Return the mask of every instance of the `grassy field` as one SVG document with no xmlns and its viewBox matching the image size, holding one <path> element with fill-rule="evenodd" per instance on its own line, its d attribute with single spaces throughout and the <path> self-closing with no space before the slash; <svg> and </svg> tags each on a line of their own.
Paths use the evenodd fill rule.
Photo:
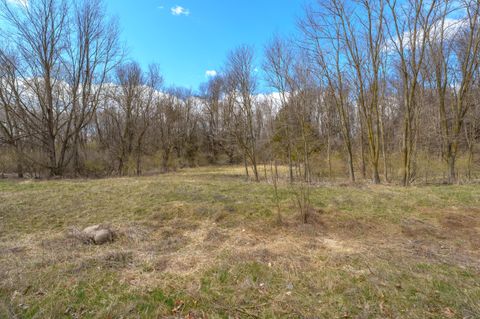
<svg viewBox="0 0 480 319">
<path fill-rule="evenodd" d="M 246 181 L 240 168 L 202 168 L 158 176 L 93 180 L 23 181 L 0 180 L 0 318 L 343 318 L 480 318 L 480 185 L 410 187 L 376 186 L 371 185 L 315 187 L 311 192 L 312 216 L 308 224 L 301 224 L 290 185 L 281 185 L 279 191 L 282 222 L 278 222 L 273 185 Z M 98 223 L 109 224 L 117 233 L 116 242 L 102 246 L 86 245 L 75 236 L 75 230 Z"/>
</svg>

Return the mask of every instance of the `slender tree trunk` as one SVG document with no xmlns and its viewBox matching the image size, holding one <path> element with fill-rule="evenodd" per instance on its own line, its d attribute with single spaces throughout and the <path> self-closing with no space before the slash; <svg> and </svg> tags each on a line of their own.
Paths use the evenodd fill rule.
<svg viewBox="0 0 480 319">
<path fill-rule="evenodd" d="M 259 175 L 258 171 L 257 164 L 255 156 L 254 156 L 252 160 L 252 164 L 255 180 L 257 182 L 259 182 Z"/>
<path fill-rule="evenodd" d="M 72 144 L 73 152 L 73 157 L 74 175 L 76 176 L 80 175 L 81 171 L 80 157 L 79 146 L 79 139 L 77 133 L 75 137 L 74 136 L 73 146 Z"/>
<path fill-rule="evenodd" d="M 141 176 L 142 172 L 141 167 L 141 154 L 139 153 L 137 154 L 136 163 L 136 170 L 137 176 Z"/>
<path fill-rule="evenodd" d="M 119 159 L 118 172 L 119 176 L 123 176 L 124 166 L 124 162 L 123 157 L 120 157 Z"/>
<path fill-rule="evenodd" d="M 403 168 L 402 173 L 402 183 L 405 187 L 409 185 L 410 176 L 409 167 L 409 134 L 410 130 L 409 129 L 409 120 L 407 119 L 408 115 L 405 115 L 406 119 L 405 119 L 403 136 L 402 145 L 402 156 L 403 154 L 402 161 Z M 404 111 L 407 112 L 407 110 Z"/>
<path fill-rule="evenodd" d="M 457 180 L 455 166 L 456 160 L 456 156 L 452 153 L 450 153 L 448 159 L 448 182 L 451 184 L 455 182 Z"/>
<path fill-rule="evenodd" d="M 23 155 L 21 151 L 21 150 L 17 149 L 20 147 L 17 145 L 16 146 L 16 151 L 17 169 L 17 174 L 18 178 L 24 178 L 23 157 Z"/>
<path fill-rule="evenodd" d="M 380 120 L 381 137 L 382 141 L 381 140 L 382 146 L 383 168 L 384 172 L 384 177 L 387 184 L 389 181 L 388 171 L 387 158 L 387 154 L 386 149 L 384 124 L 383 117 L 381 117 Z"/>
<path fill-rule="evenodd" d="M 294 179 L 293 165 L 292 154 L 291 149 L 289 144 L 288 149 L 288 157 L 289 175 L 289 179 L 290 183 L 293 183 Z"/>
<path fill-rule="evenodd" d="M 472 178 L 472 167 L 474 154 L 473 153 L 473 142 L 469 147 L 468 161 L 467 168 L 467 175 L 469 182 Z"/>
<path fill-rule="evenodd" d="M 247 158 L 246 154 L 244 152 L 244 166 L 246 174 L 246 177 L 249 178 L 249 172 Z"/>
<path fill-rule="evenodd" d="M 363 130 L 363 126 L 362 124 L 361 134 L 360 132 L 361 140 L 361 161 L 362 159 L 361 167 L 362 175 L 363 179 L 366 179 L 366 165 L 365 158 L 364 141 Z"/>
<path fill-rule="evenodd" d="M 372 165 L 373 175 L 373 180 L 374 184 L 380 184 L 380 178 L 378 166 L 378 161 Z"/>
<path fill-rule="evenodd" d="M 56 156 L 55 143 L 54 139 L 51 139 L 49 142 L 49 163 L 50 173 L 50 177 L 53 177 L 58 175 L 57 165 Z"/>
<path fill-rule="evenodd" d="M 329 180 L 332 181 L 332 170 L 331 153 L 331 146 L 330 135 L 328 132 L 327 137 L 327 157 L 329 173 Z"/>
</svg>

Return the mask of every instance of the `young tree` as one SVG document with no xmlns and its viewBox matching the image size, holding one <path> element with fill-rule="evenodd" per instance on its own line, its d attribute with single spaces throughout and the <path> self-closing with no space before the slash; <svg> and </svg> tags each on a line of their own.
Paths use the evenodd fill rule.
<svg viewBox="0 0 480 319">
<path fill-rule="evenodd" d="M 384 0 L 365 0 L 359 1 L 358 5 L 352 8 L 348 8 L 343 1 L 333 0 L 332 13 L 339 16 L 341 37 L 347 52 L 348 61 L 351 67 L 350 75 L 355 88 L 356 103 L 366 130 L 373 183 L 380 184 L 379 167 L 380 143 L 381 138 L 380 117 L 381 91 L 382 85 L 381 80 L 382 64 L 385 45 Z"/>
<path fill-rule="evenodd" d="M 462 135 L 465 118 L 472 103 L 472 91 L 479 66 L 480 42 L 480 2 L 473 0 L 461 0 L 458 7 L 456 2 L 446 2 L 441 5 L 439 21 L 435 25 L 428 37 L 429 53 L 429 73 L 433 74 L 430 80 L 438 97 L 438 105 L 443 151 L 443 156 L 448 166 L 448 181 L 452 183 L 457 180 L 456 173 L 456 160 Z M 452 23 L 451 15 L 458 11 L 463 11 L 464 15 Z"/>
<path fill-rule="evenodd" d="M 413 155 L 415 146 L 416 118 L 419 101 L 417 97 L 419 90 L 420 77 L 424 62 L 427 39 L 435 20 L 435 9 L 438 5 L 436 0 L 427 2 L 422 0 L 410 0 L 407 7 L 395 0 L 387 0 L 386 2 L 390 10 L 390 15 L 385 17 L 386 21 L 392 21 L 387 26 L 390 38 L 388 45 L 387 50 L 393 48 L 399 65 L 398 70 L 401 80 L 400 95 L 402 96 L 404 112 L 404 123 L 402 148 L 403 154 L 403 171 L 402 182 L 405 187 L 411 182 L 411 168 Z"/>
<path fill-rule="evenodd" d="M 202 123 L 205 134 L 206 146 L 208 153 L 209 162 L 213 164 L 217 162 L 221 151 L 221 132 L 222 126 L 221 119 L 221 115 L 223 92 L 223 87 L 224 85 L 222 76 L 214 76 L 206 83 L 201 86 L 201 97 L 203 106 L 202 111 L 203 119 Z"/>
<path fill-rule="evenodd" d="M 227 61 L 225 74 L 226 74 L 227 91 L 230 111 L 234 118 L 234 133 L 238 144 L 244 153 L 245 164 L 248 158 L 252 166 L 255 181 L 259 182 L 259 176 L 257 164 L 258 156 L 257 144 L 260 133 L 262 123 L 257 120 L 259 120 L 258 111 L 255 106 L 255 96 L 257 85 L 257 79 L 255 75 L 254 59 L 253 48 L 246 46 L 241 46 L 229 54 Z M 248 169 L 246 165 L 247 174 L 248 176 Z"/>
<path fill-rule="evenodd" d="M 263 65 L 267 81 L 271 87 L 275 89 L 279 96 L 280 103 L 279 110 L 287 110 L 291 96 L 294 94 L 292 85 L 293 81 L 292 69 L 295 59 L 295 54 L 293 48 L 294 44 L 285 41 L 276 36 L 272 41 L 265 49 L 265 61 Z M 281 125 L 281 130 L 284 131 L 284 140 L 282 144 L 285 146 L 289 170 L 289 177 L 291 184 L 294 178 L 293 169 L 293 140 L 291 124 L 291 112 L 286 111 L 282 116 L 278 118 L 277 125 Z"/>
<path fill-rule="evenodd" d="M 102 111 L 103 123 L 98 129 L 103 132 L 101 134 L 104 138 L 103 142 L 110 150 L 112 156 L 117 164 L 117 171 L 119 175 L 126 175 L 129 171 L 129 162 L 134 160 L 137 174 L 141 175 L 141 157 L 143 153 L 144 142 L 147 131 L 151 124 L 152 112 L 153 105 L 158 97 L 158 90 L 162 82 L 158 67 L 152 65 L 149 71 L 146 75 L 137 63 L 132 62 L 117 67 L 115 84 L 109 87 L 108 92 L 108 98 Z"/>
<path fill-rule="evenodd" d="M 354 158 L 354 154 L 352 138 L 352 113 L 351 104 L 349 100 L 350 90 L 344 64 L 347 59 L 346 52 L 341 35 L 341 20 L 339 16 L 330 14 L 328 7 L 322 8 L 318 11 L 313 8 L 307 9 L 305 19 L 301 22 L 300 27 L 305 39 L 305 45 L 315 63 L 319 80 L 324 82 L 326 87 L 325 100 L 334 105 L 340 120 L 341 131 L 346 155 L 350 181 L 355 183 Z"/>
</svg>

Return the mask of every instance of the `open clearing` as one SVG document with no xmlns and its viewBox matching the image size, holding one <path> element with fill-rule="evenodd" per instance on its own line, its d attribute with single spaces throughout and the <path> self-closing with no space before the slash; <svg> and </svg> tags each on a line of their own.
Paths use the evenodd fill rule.
<svg viewBox="0 0 480 319">
<path fill-rule="evenodd" d="M 402 187 L 388 186 L 340 186 L 314 187 L 310 199 L 316 211 L 310 223 L 301 224 L 289 185 L 280 186 L 280 201 L 283 223 L 278 223 L 273 187 L 266 183 L 246 182 L 240 168 L 201 168 L 157 176 L 92 180 L 25 181 L 0 181 L 0 318 L 149 318 L 163 317 L 200 318 L 300 318 L 480 318 L 480 189 L 479 185 Z M 116 242 L 102 246 L 86 245 L 74 235 L 74 230 L 100 223 L 111 225 L 117 234 Z"/>
</svg>

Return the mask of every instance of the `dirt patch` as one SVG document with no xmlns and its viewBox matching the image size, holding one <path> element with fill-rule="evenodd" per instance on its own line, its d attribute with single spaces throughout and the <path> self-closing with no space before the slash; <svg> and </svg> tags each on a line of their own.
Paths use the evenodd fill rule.
<svg viewBox="0 0 480 319">
<path fill-rule="evenodd" d="M 242 247 L 254 247 L 258 244 L 258 240 L 250 237 L 239 237 L 235 239 L 234 244 L 234 245 Z"/>
<path fill-rule="evenodd" d="M 226 219 L 229 215 L 230 214 L 224 211 L 221 211 L 217 213 L 213 216 L 213 218 L 216 223 L 220 223 Z"/>
<path fill-rule="evenodd" d="M 439 221 L 442 226 L 450 230 L 470 229 L 478 227 L 479 223 L 478 219 L 474 217 L 469 215 L 449 213 L 439 218 Z"/>
<path fill-rule="evenodd" d="M 132 264 L 134 259 L 133 252 L 129 251 L 112 251 L 98 256 L 85 258 L 78 263 L 71 269 L 66 272 L 73 274 L 82 272 L 92 268 L 109 269 L 119 270 L 120 269 L 126 268 Z"/>
<path fill-rule="evenodd" d="M 425 221 L 420 220 L 418 219 L 410 218 L 408 219 L 404 219 L 401 223 L 401 230 L 403 234 L 409 237 L 414 238 L 418 238 L 431 237 L 441 239 L 446 239 L 439 228 Z"/>
<path fill-rule="evenodd" d="M 309 211 L 306 218 L 306 222 L 304 222 L 302 217 L 298 214 L 293 214 L 288 217 L 283 217 L 277 226 L 279 226 L 283 229 L 307 236 L 312 237 L 318 236 L 326 233 L 328 227 L 327 222 L 328 216 L 321 210 L 311 208 Z"/>
<path fill-rule="evenodd" d="M 301 219 L 297 216 L 283 221 L 282 225 L 286 228 L 294 229 L 295 232 L 309 237 L 328 236 L 332 235 L 333 236 L 348 239 L 360 237 L 369 237 L 382 235 L 379 231 L 376 223 L 369 221 L 351 218 L 340 212 L 325 212 L 321 210 L 316 210 L 308 214 L 307 223 L 302 223 Z"/>
<path fill-rule="evenodd" d="M 480 222 L 478 218 L 470 214 L 447 213 L 445 215 L 438 217 L 438 220 L 443 229 L 443 233 L 447 234 L 449 238 L 455 239 L 457 244 L 458 248 L 465 248 L 469 247 L 476 252 L 480 247 Z"/>
<path fill-rule="evenodd" d="M 170 259 L 166 257 L 161 257 L 155 262 L 154 269 L 154 270 L 159 272 L 163 272 L 168 269 L 170 263 Z"/>
<path fill-rule="evenodd" d="M 206 235 L 204 241 L 207 245 L 214 245 L 222 243 L 226 241 L 230 236 L 226 233 L 217 229 L 218 228 L 212 228 Z"/>
<path fill-rule="evenodd" d="M 79 230 L 76 228 L 71 228 L 63 233 L 57 234 L 51 237 L 40 240 L 38 244 L 42 248 L 48 250 L 54 250 L 56 251 L 68 249 L 77 249 L 82 246 L 91 242 L 89 238 Z"/>
<path fill-rule="evenodd" d="M 267 248 L 261 248 L 259 249 L 249 250 L 236 254 L 234 259 L 238 261 L 253 261 L 266 264 L 276 261 L 279 257 L 278 254 Z"/>
<path fill-rule="evenodd" d="M 157 247 L 159 251 L 167 253 L 172 253 L 180 250 L 188 245 L 190 241 L 189 238 L 184 235 L 179 231 L 165 230 L 162 234 Z"/>
<path fill-rule="evenodd" d="M 355 219 L 339 219 L 333 216 L 326 223 L 328 231 L 333 233 L 343 238 L 361 237 L 368 236 L 370 237 L 376 235 L 378 232 L 374 223 L 366 221 Z"/>
<path fill-rule="evenodd" d="M 13 246 L 11 247 L 0 247 L 0 255 L 12 254 L 16 254 L 25 253 L 27 249 L 27 247 L 25 246 Z"/>
<path fill-rule="evenodd" d="M 152 232 L 152 229 L 150 228 L 138 225 L 133 225 L 131 226 L 123 227 L 118 230 L 117 232 L 119 240 L 125 240 L 129 242 L 137 243 L 142 242 L 149 240 Z"/>
<path fill-rule="evenodd" d="M 103 263 L 104 267 L 118 269 L 127 267 L 127 266 L 133 262 L 133 253 L 129 251 L 115 251 L 106 254 L 99 259 L 99 263 Z"/>
</svg>

